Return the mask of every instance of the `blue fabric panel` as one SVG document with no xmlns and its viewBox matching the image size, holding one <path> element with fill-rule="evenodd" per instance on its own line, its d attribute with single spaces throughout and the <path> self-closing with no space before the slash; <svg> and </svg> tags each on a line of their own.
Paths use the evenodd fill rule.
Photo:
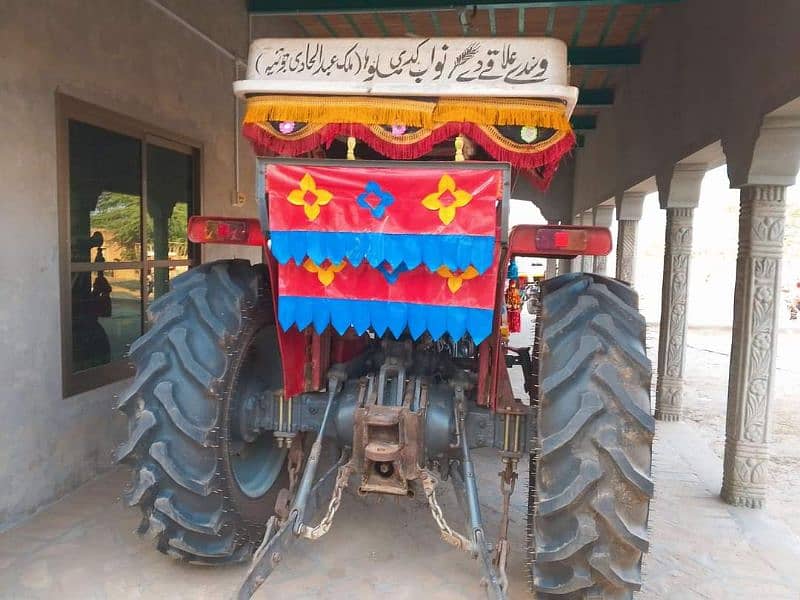
<svg viewBox="0 0 800 600">
<path fill-rule="evenodd" d="M 319 265 L 327 259 L 336 265 L 346 258 L 354 266 L 365 260 L 375 269 L 385 262 L 395 268 L 404 263 L 411 270 L 424 263 L 432 272 L 444 265 L 454 271 L 462 271 L 471 265 L 482 274 L 493 264 L 495 240 L 489 236 L 433 235 L 298 231 L 274 231 L 270 233 L 272 254 L 280 264 L 286 264 L 291 258 L 299 265 L 307 257 Z"/>
<path fill-rule="evenodd" d="M 380 336 L 388 329 L 395 337 L 399 337 L 407 327 L 414 340 L 427 330 L 436 341 L 446 333 L 456 340 L 468 332 L 477 345 L 492 332 L 493 310 L 394 302 L 285 296 L 278 298 L 278 321 L 283 330 L 287 330 L 295 324 L 300 330 L 313 323 L 314 329 L 321 334 L 330 323 L 342 335 L 351 325 L 359 335 L 371 327 Z"/>
</svg>

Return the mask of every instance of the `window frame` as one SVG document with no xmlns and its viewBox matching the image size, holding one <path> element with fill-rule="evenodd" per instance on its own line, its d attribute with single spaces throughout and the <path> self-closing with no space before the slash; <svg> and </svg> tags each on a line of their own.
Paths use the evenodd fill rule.
<svg viewBox="0 0 800 600">
<path fill-rule="evenodd" d="M 69 121 L 74 120 L 119 134 L 138 139 L 141 146 L 141 223 L 142 255 L 138 261 L 114 263 L 116 269 L 140 269 L 140 290 L 146 290 L 145 278 L 148 270 L 160 266 L 196 266 L 200 261 L 200 245 L 188 242 L 188 260 L 148 260 L 146 251 L 145 224 L 147 205 L 147 145 L 155 145 L 189 155 L 193 160 L 193 202 L 194 214 L 202 214 L 203 202 L 203 145 L 197 141 L 63 94 L 56 92 L 56 153 L 58 216 L 61 365 L 62 394 L 64 398 L 83 393 L 131 377 L 134 373 L 133 365 L 126 359 L 118 359 L 107 364 L 76 372 L 72 372 L 72 311 L 71 274 L 76 265 L 79 271 L 92 269 L 84 263 L 73 263 L 71 255 Z M 144 328 L 146 296 L 142 296 L 142 328 Z"/>
</svg>

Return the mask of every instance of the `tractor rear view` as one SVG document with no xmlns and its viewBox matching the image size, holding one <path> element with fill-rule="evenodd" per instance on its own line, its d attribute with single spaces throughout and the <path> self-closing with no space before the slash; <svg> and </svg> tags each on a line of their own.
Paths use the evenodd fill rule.
<svg viewBox="0 0 800 600">
<path fill-rule="evenodd" d="M 137 374 L 118 406 L 130 419 L 129 435 L 117 457 L 133 466 L 133 481 L 125 500 L 143 511 L 140 532 L 152 534 L 160 551 L 181 560 L 205 564 L 253 561 L 237 597 L 249 598 L 299 538 L 316 539 L 331 530 L 346 487 L 365 495 L 425 496 L 442 540 L 478 559 L 489 598 L 506 598 L 510 498 L 521 468 L 529 468 L 527 554 L 532 590 L 540 598 L 629 598 L 641 584 L 641 560 L 648 547 L 647 516 L 653 489 L 650 472 L 653 429 L 649 395 L 651 367 L 645 353 L 645 327 L 635 292 L 623 282 L 593 274 L 570 273 L 541 282 L 535 302 L 533 347 L 508 348 L 508 331 L 516 305 L 507 288 L 508 266 L 514 257 L 567 257 L 608 254 L 612 246 L 609 230 L 565 225 L 507 227 L 512 180 L 525 176 L 544 189 L 575 140 L 568 122 L 578 91 L 566 85 L 566 47 L 555 39 L 443 39 L 259 40 L 252 44 L 247 80 L 235 83 L 236 93 L 248 100 L 243 131 L 256 148 L 259 219 L 192 217 L 188 235 L 193 242 L 262 246 L 262 264 L 233 259 L 204 264 L 174 279 L 171 292 L 150 304 L 150 330 L 129 349 Z M 487 531 L 482 518 L 472 450 L 481 446 L 497 449 L 502 501 L 500 531 Z M 436 495 L 447 480 L 453 485 L 467 516 L 463 528 L 443 513 Z M 526 395 L 515 398 L 506 363 L 523 367 Z"/>
</svg>

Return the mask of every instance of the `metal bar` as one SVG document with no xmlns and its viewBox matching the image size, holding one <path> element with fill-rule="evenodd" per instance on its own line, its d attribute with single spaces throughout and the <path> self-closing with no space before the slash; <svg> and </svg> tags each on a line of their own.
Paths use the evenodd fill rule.
<svg viewBox="0 0 800 600">
<path fill-rule="evenodd" d="M 470 531 L 481 562 L 486 584 L 487 597 L 492 600 L 500 600 L 506 598 L 493 565 L 487 544 L 485 540 L 478 496 L 476 476 L 469 448 L 466 432 L 464 397 L 463 388 L 456 387 L 456 401 L 460 404 L 457 410 L 462 432 L 461 439 L 462 468 L 464 487 L 469 517 Z"/>
<path fill-rule="evenodd" d="M 493 37 L 497 34 L 495 9 L 492 6 L 487 9 L 489 17 L 490 32 Z"/>
<path fill-rule="evenodd" d="M 275 15 L 369 13 L 379 12 L 440 11 L 476 6 L 479 10 L 491 7 L 499 9 L 512 8 L 548 8 L 571 7 L 615 6 L 633 5 L 656 6 L 676 3 L 683 0 L 528 0 L 519 2 L 506 0 L 483 0 L 477 3 L 469 0 L 348 0 L 332 3 L 328 0 L 248 0 L 248 11 L 254 14 Z"/>
<path fill-rule="evenodd" d="M 525 32 L 526 22 L 526 13 L 524 7 L 520 7 L 518 10 L 518 34 L 522 36 Z"/>
<path fill-rule="evenodd" d="M 554 28 L 556 13 L 555 7 L 550 7 L 548 13 L 545 34 L 547 36 L 552 36 Z"/>
<path fill-rule="evenodd" d="M 603 28 L 599 41 L 597 45 L 599 46 L 603 46 L 608 35 L 615 21 L 618 9 L 618 5 L 613 5 L 610 10 Z"/>
<path fill-rule="evenodd" d="M 578 15 L 574 32 L 572 36 L 571 45 L 576 46 L 582 32 L 583 26 L 585 21 L 587 10 L 586 6 L 581 6 Z"/>
<path fill-rule="evenodd" d="M 352 29 L 356 37 L 364 37 L 363 33 L 358 26 L 353 18 L 351 14 L 342 15 Z"/>
<path fill-rule="evenodd" d="M 338 378 L 330 377 L 328 385 L 328 399 L 320 429 L 309 453 L 309 457 L 295 497 L 289 519 L 292 520 L 294 514 L 294 532 L 298 535 L 305 520 L 305 511 L 312 484 L 320 458 L 322 441 L 327 424 L 330 418 L 331 411 L 338 388 Z"/>
<path fill-rule="evenodd" d="M 641 55 L 641 48 L 638 46 L 632 46 L 626 45 L 624 46 L 586 47 L 572 47 L 568 49 L 568 60 L 571 65 L 594 68 L 608 68 L 620 66 L 637 65 L 640 63 Z"/>
</svg>

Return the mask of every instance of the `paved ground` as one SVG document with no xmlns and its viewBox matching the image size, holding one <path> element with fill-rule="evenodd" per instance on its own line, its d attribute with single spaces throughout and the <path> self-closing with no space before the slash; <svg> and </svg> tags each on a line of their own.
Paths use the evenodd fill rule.
<svg viewBox="0 0 800 600">
<path fill-rule="evenodd" d="M 774 501 L 765 512 L 733 508 L 718 500 L 722 469 L 718 446 L 721 433 L 712 415 L 722 415 L 727 361 L 713 352 L 724 352 L 724 332 L 690 332 L 689 379 L 694 402 L 687 423 L 658 423 L 654 463 L 657 490 L 651 513 L 652 549 L 645 562 L 646 584 L 640 599 L 742 599 L 797 600 L 800 596 L 800 532 L 792 529 L 795 513 L 788 512 L 788 499 L 798 487 L 792 477 L 779 477 Z M 0 535 L 0 598 L 85 599 L 122 598 L 228 598 L 244 573 L 244 567 L 212 569 L 180 565 L 154 551 L 148 542 L 132 534 L 139 517 L 119 503 L 119 495 L 128 475 L 119 469 L 84 486 L 19 527 Z M 347 493 L 331 533 L 315 544 L 299 543 L 256 598 L 305 599 L 369 599 L 391 594 L 392 598 L 481 599 L 478 564 L 440 542 L 426 506 L 414 501 L 369 501 Z M 527 581 L 522 561 L 525 485 L 523 481 L 513 499 L 512 522 L 516 551 L 510 563 L 511 599 L 527 598 Z M 498 515 L 491 507 L 500 505 L 495 476 L 498 469 L 491 452 L 479 452 L 477 460 L 485 515 L 490 532 L 496 528 Z M 442 499 L 453 524 L 464 521 L 450 492 Z M 782 433 L 781 447 L 798 448 L 798 429 Z M 781 395 L 790 393 L 787 379 L 782 379 Z M 798 355 L 791 341 L 793 361 Z"/>
</svg>

